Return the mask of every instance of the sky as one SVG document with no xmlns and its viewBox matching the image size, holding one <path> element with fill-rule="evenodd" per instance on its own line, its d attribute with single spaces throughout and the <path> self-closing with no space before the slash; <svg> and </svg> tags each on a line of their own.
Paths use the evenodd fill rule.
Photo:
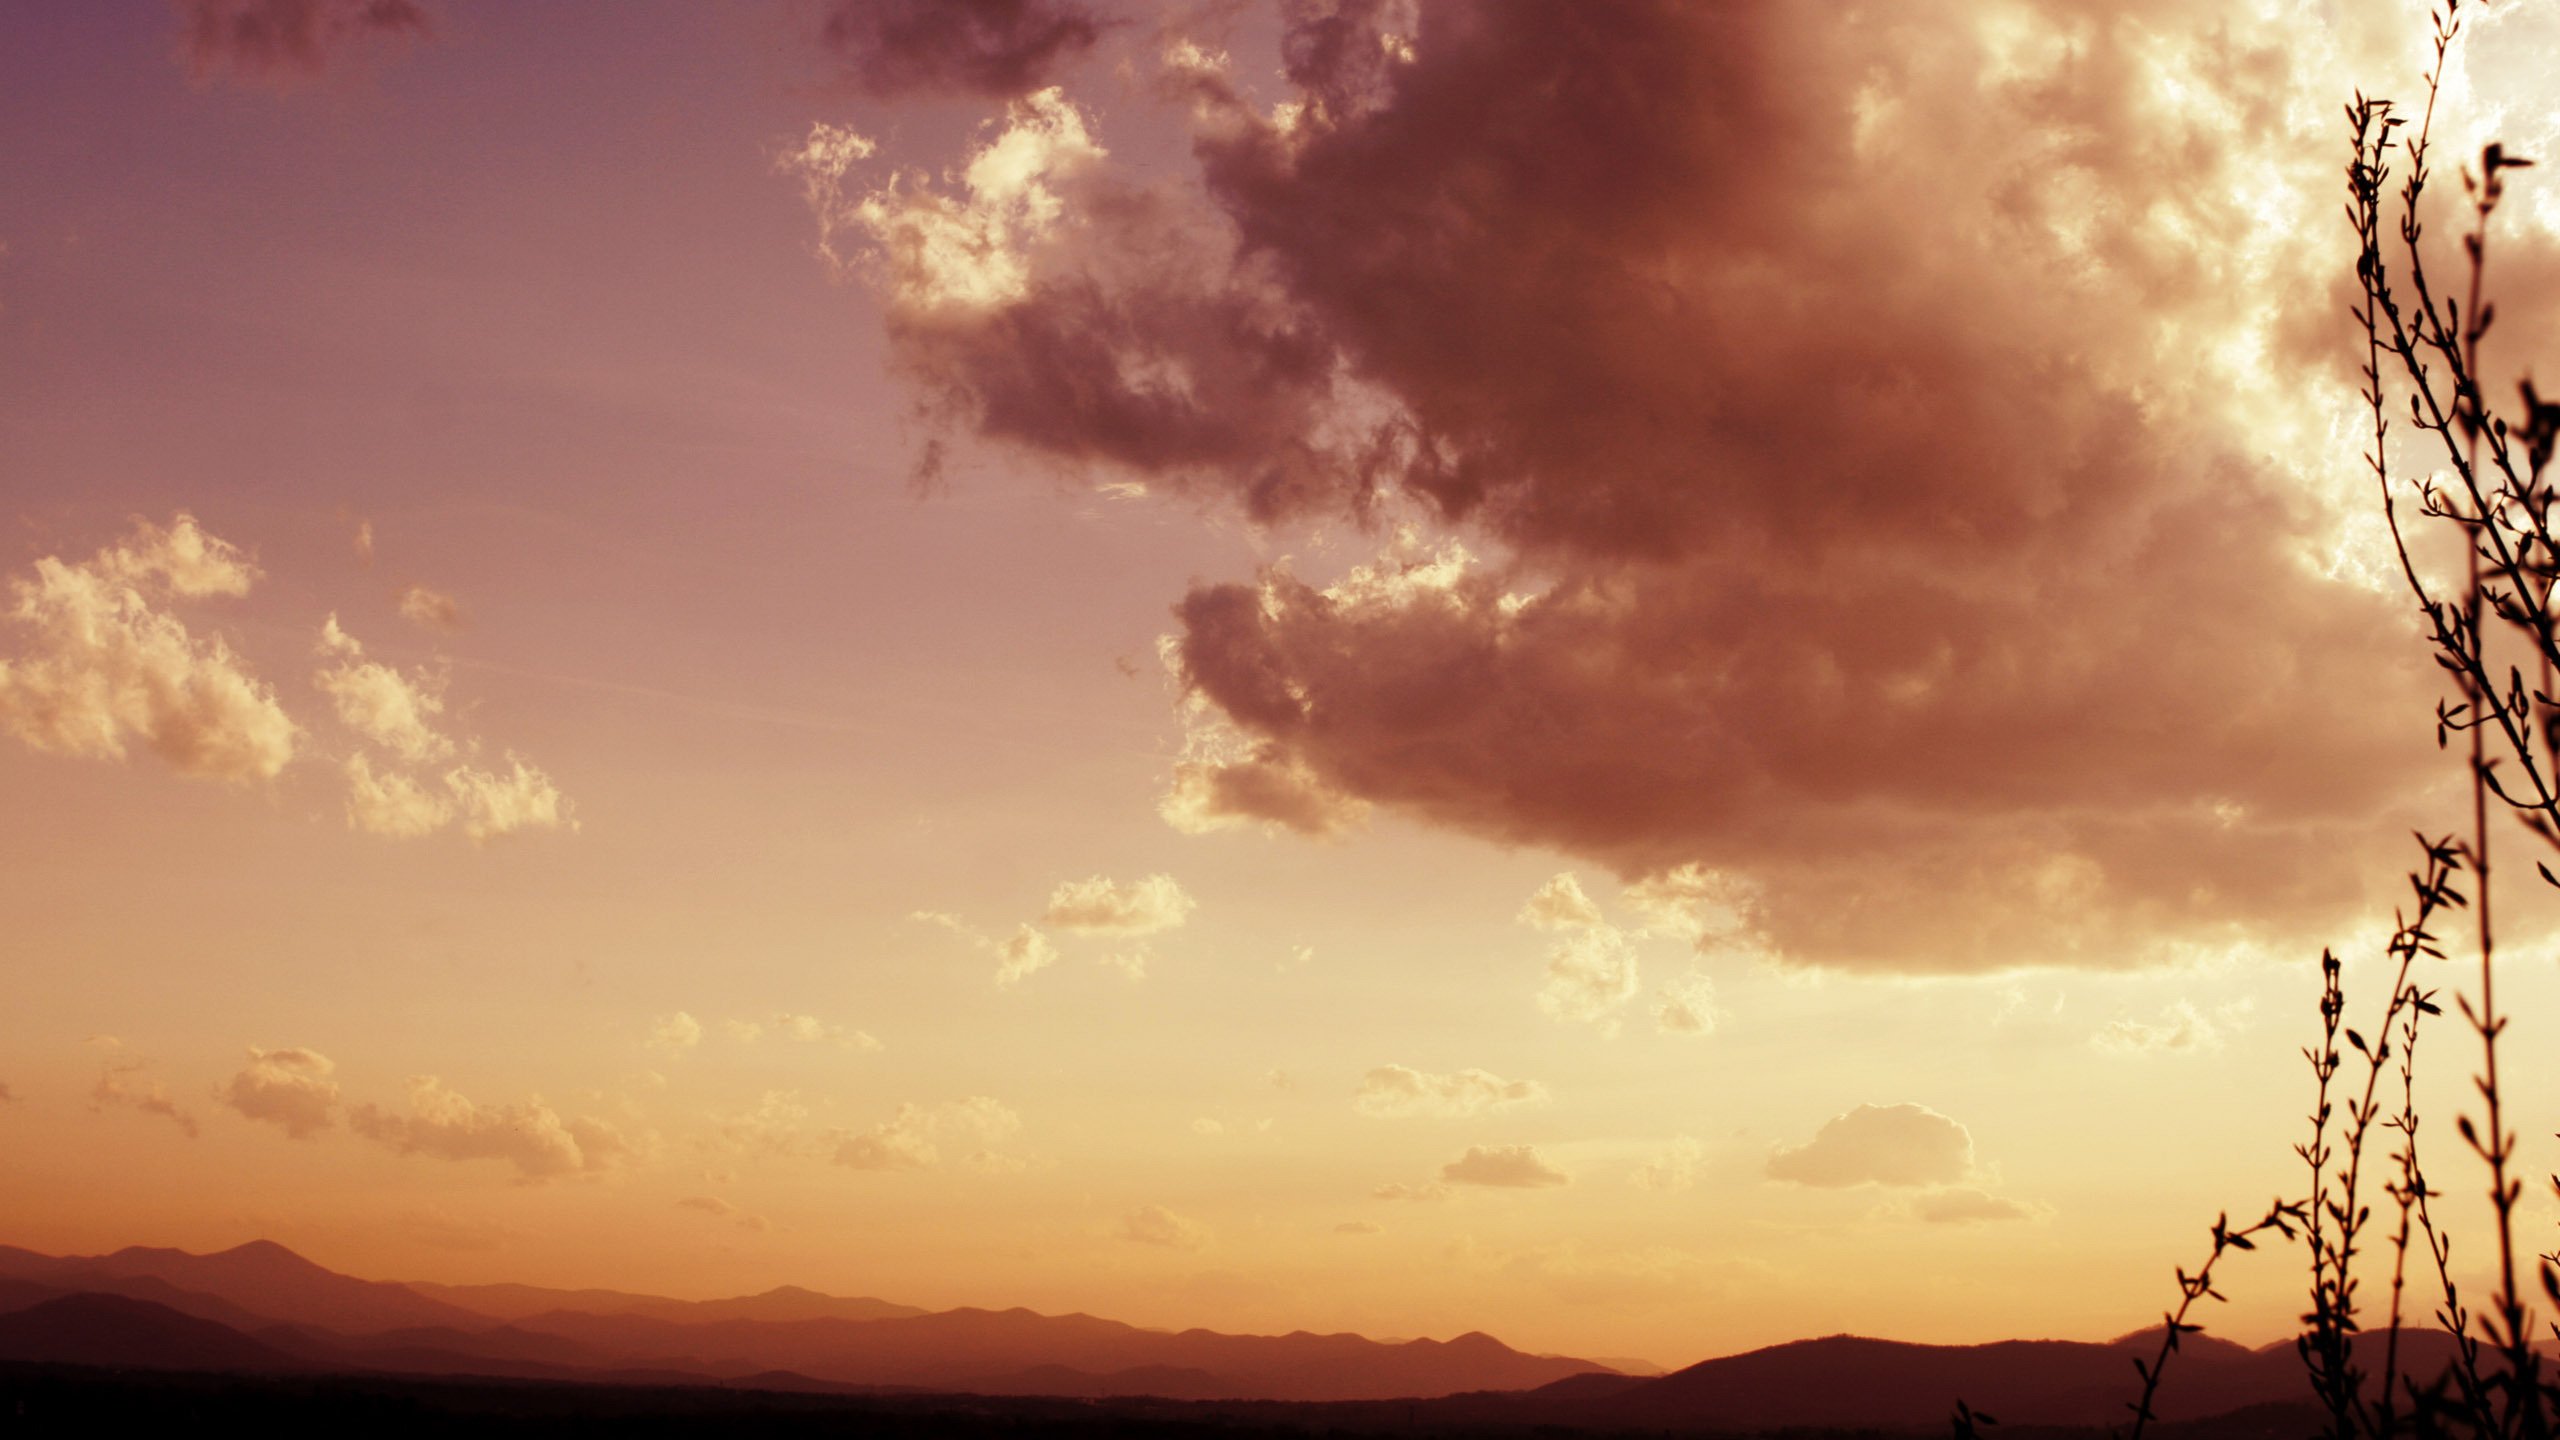
<svg viewBox="0 0 2560 1440">
<path fill-rule="evenodd" d="M 272 1238 L 351 1274 L 730 1295 L 777 1286 L 1238 1330 L 1495 1335 L 1528 1350 L 1675 1363 L 1840 1330 L 1926 1341 L 2109 1337 L 2155 1319 L 2215 1217 L 2296 1190 L 2322 946 L 2367 983 L 2414 847 L 2462 818 L 2423 653 L 2360 462 L 2342 103 L 2419 92 L 2425 16 L 2402 3 L 1139 3 L 1135 0 L 509 6 L 455 0 L 0 1 L 0 840 L 1 1241 L 58 1253 Z M 2557 151 L 2551 16 L 2479 10 L 2446 77 L 2445 153 Z M 2560 298 L 2560 194 L 2515 178 L 2493 285 L 2518 317 Z M 2547 918 L 2516 910 L 2511 1065 L 2526 1095 L 2560 1081 Z M 2302 1310 L 2298 1252 L 2238 1265 L 2214 1329 L 2267 1340 Z M 2469 1060 L 2448 1028 L 2431 1081 L 2456 1104 Z M 2526 1173 L 2560 1166 L 2560 1144 L 2527 1126 Z"/>
</svg>

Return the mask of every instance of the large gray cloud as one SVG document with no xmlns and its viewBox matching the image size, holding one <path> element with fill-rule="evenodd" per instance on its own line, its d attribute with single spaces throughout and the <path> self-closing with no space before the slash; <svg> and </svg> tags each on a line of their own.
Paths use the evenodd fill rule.
<svg viewBox="0 0 2560 1440">
<path fill-rule="evenodd" d="M 2338 332 L 2330 90 L 2369 40 L 2357 22 L 2307 34 L 2284 6 L 2035 4 L 1987 16 L 1954 0 L 1880 6 L 1484 3 L 1416 7 L 1343 0 L 1288 6 L 1286 102 L 1263 107 L 1220 55 L 1170 47 L 1165 90 L 1191 112 L 1199 186 L 1140 180 L 1116 168 L 1094 123 L 1056 91 L 1029 96 L 954 182 L 911 173 L 847 196 L 847 150 L 812 200 L 881 287 L 898 364 L 946 425 L 1094 478 L 1137 479 L 1275 522 L 1412 515 L 1425 529 L 1347 577 L 1312 579 L 1283 564 L 1184 596 L 1170 657 L 1201 726 L 1166 812 L 1188 829 L 1255 820 L 1325 834 L 1382 805 L 1462 832 L 1583 855 L 1632 880 L 1695 866 L 1740 897 L 1741 940 L 1797 962 L 1930 970 L 2134 962 L 2250 938 L 2293 941 L 2352 912 L 2427 774 L 2425 683 L 2387 591 L 2326 565 L 2338 533 L 2328 427 L 2353 404 Z"/>
<path fill-rule="evenodd" d="M 285 83 L 322 72 L 338 52 L 366 39 L 420 39 L 432 31 L 427 10 L 413 0 L 176 0 L 182 26 L 181 53 L 192 72 L 199 76 L 227 74 L 241 79 Z"/>
<path fill-rule="evenodd" d="M 944 92 L 1008 98 L 1039 88 L 1049 76 L 1093 47 L 1106 23 L 1088 6 L 1073 0 L 839 0 L 823 21 L 822 43 L 840 59 L 847 78 L 862 91 L 881 96 Z"/>
</svg>

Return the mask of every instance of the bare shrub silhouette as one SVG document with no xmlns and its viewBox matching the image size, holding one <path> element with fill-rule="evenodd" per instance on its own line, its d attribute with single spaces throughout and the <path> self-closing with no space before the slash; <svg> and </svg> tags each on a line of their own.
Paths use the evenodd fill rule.
<svg viewBox="0 0 2560 1440">
<path fill-rule="evenodd" d="M 2545 401 L 2527 378 L 2513 412 L 2490 405 L 2479 358 L 2497 313 L 2484 294 L 2492 227 L 2510 172 L 2532 165 L 2492 142 L 2460 175 L 2466 212 L 2460 296 L 2431 278 L 2424 213 L 2434 178 L 2432 136 L 2447 60 L 2464 27 L 2460 0 L 2430 13 L 2433 58 L 2414 127 L 2386 100 L 2359 95 L 2344 109 L 2352 143 L 2346 212 L 2354 233 L 2371 450 L 2364 456 L 2432 657 L 2451 683 L 2434 716 L 2438 748 L 2464 753 L 2471 803 L 2467 834 L 2416 838 L 2423 856 L 2383 957 L 2392 984 L 2369 1030 L 2351 1025 L 2339 958 L 2322 953 L 2319 1040 L 2304 1050 L 2315 1084 L 2308 1139 L 2293 1147 L 2308 1169 L 2308 1190 L 2241 1228 L 2218 1216 L 2203 1264 L 2176 1272 L 2180 1301 L 2164 1315 L 2158 1352 L 2134 1363 L 2142 1388 L 2130 1405 L 2134 1440 L 2155 1420 L 2160 1388 L 2198 1300 L 2222 1298 L 2212 1279 L 2217 1261 L 2269 1231 L 2303 1244 L 2310 1260 L 2309 1304 L 2296 1345 L 2333 1440 L 2404 1435 L 2546 1440 L 2560 1430 L 2560 1384 L 2545 1382 L 2533 1306 L 2518 1276 L 2528 1262 L 2544 1295 L 2560 1310 L 2560 1253 L 2521 1257 L 2515 1222 L 2523 1185 L 2499 1050 L 2511 1017 L 2498 1006 L 2491 835 L 2512 817 L 2545 847 L 2560 851 L 2560 617 L 2554 609 L 2560 557 L 2546 472 L 2560 437 L 2560 402 Z M 2473 1106 L 2454 1117 L 2455 1134 L 2485 1170 L 2495 1288 L 2483 1304 L 2468 1302 L 2454 1276 L 2453 1244 L 2422 1158 L 2415 1058 L 2424 1021 L 2443 1014 L 2427 970 L 2449 961 L 2447 922 L 2478 962 L 2453 1001 L 2479 1048 Z M 2376 1371 L 2358 1262 L 2370 1258 L 2374 1183 L 2366 1168 L 2380 1131 L 2392 1137 L 2380 1167 L 2390 1265 Z M 2431 1329 L 2448 1338 L 2419 1357 L 2410 1288 L 2432 1279 L 2439 1294 Z M 2460 545 L 2459 574 L 2435 578 L 2411 548 L 2416 530 Z M 2420 472 L 2394 480 L 2393 412 L 2405 396 Z M 1990 1417 L 1959 1404 L 1953 1423 L 1958 1437 L 1975 1436 Z M 2542 882 L 2560 888 L 2553 864 L 2535 861 Z"/>
</svg>

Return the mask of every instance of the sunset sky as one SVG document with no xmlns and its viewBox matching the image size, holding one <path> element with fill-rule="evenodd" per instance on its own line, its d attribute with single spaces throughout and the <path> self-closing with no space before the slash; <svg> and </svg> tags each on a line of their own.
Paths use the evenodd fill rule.
<svg viewBox="0 0 2560 1440">
<path fill-rule="evenodd" d="M 1129 0 L 531 6 L 452 0 L 0 0 L 0 805 L 0 1242 L 60 1253 L 271 1238 L 356 1275 L 734 1295 L 777 1285 L 1232 1330 L 1497 1335 L 1522 1349 L 1678 1363 L 1806 1335 L 2104 1338 L 2155 1319 L 2215 1215 L 2296 1191 L 2320 947 L 2370 957 L 2415 849 L 2465 813 L 2430 723 L 2434 682 L 2361 465 L 2342 103 L 2421 90 L 2424 7 L 2385 0 L 1644 3 Z M 2560 18 L 2505 4 L 2472 19 L 2437 123 L 2444 154 L 2560 155 Z M 2560 175 L 2528 170 L 2501 218 L 2499 376 L 2560 356 Z M 2518 910 L 2511 1085 L 2560 1088 L 2550 917 Z M 2298 1252 L 2234 1267 L 2217 1331 L 2266 1340 L 2303 1308 Z M 2431 1043 L 2448 1105 L 2473 1059 L 2450 1024 Z M 2524 1235 L 2543 1250 L 2560 1208 L 2529 1189 Z M 2523 1173 L 2560 1166 L 2530 1114 Z"/>
</svg>

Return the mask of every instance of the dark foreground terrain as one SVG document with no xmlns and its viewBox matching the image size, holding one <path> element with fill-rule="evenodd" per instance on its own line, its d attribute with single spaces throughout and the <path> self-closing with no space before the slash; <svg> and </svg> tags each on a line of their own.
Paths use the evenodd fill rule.
<svg viewBox="0 0 2560 1440">
<path fill-rule="evenodd" d="M 1571 1437 L 1667 1433 L 1653 1426 L 1578 1423 L 1513 1394 L 1460 1395 L 1425 1401 L 1315 1403 L 905 1395 L 806 1394 L 713 1386 L 612 1386 L 554 1382 L 337 1376 L 275 1376 L 0 1364 L 0 1435 L 212 1433 L 390 1435 L 710 1435 L 1285 1437 L 1290 1436 Z M 2154 1426 L 2160 1440 L 2297 1440 L 2319 1433 L 2322 1417 L 2309 1405 L 2264 1405 L 2209 1419 Z M 2105 1429 L 2005 1425 L 1990 1433 L 2000 1440 L 2103 1440 Z M 1748 1432 L 1804 1440 L 1917 1435 L 1913 1430 L 1789 1428 Z"/>
</svg>

